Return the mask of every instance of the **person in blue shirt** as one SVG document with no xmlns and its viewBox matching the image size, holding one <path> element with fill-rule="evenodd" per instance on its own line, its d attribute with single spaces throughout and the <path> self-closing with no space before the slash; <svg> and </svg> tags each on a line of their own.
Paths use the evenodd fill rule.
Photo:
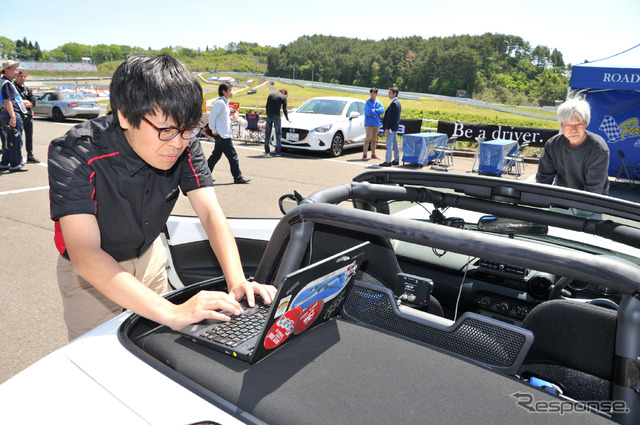
<svg viewBox="0 0 640 425">
<path fill-rule="evenodd" d="M 386 151 L 385 162 L 381 163 L 380 166 L 387 167 L 394 165 L 399 165 L 399 150 L 397 136 L 401 112 L 401 104 L 397 98 L 399 91 L 397 87 L 393 87 L 389 89 L 389 98 L 391 102 L 385 113 L 383 120 L 383 127 L 386 138 Z"/>
<path fill-rule="evenodd" d="M 378 88 L 372 87 L 370 90 L 370 99 L 367 100 L 365 104 L 365 130 L 366 136 L 363 148 L 363 160 L 367 160 L 367 153 L 370 145 L 372 154 L 371 159 L 379 159 L 376 155 L 376 151 L 378 134 L 378 130 L 381 124 L 380 117 L 384 114 L 385 110 L 383 105 L 377 98 Z"/>
</svg>

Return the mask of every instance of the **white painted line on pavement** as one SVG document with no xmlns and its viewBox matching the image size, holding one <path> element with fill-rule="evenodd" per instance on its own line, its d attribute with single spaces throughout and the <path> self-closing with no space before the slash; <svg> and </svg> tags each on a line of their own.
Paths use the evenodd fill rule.
<svg viewBox="0 0 640 425">
<path fill-rule="evenodd" d="M 39 187 L 27 188 L 23 189 L 11 190 L 13 191 L 0 192 L 0 195 L 6 195 L 22 193 L 33 191 L 44 190 L 48 190 L 50 186 L 41 186 Z"/>
</svg>

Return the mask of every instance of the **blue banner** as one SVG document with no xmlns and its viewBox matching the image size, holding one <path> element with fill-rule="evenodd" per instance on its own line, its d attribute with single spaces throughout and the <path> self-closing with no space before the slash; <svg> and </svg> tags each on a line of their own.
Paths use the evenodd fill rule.
<svg viewBox="0 0 640 425">
<path fill-rule="evenodd" d="M 628 166 L 633 167 L 640 166 L 640 93 L 633 91 L 609 90 L 605 91 L 588 91 L 586 99 L 591 106 L 591 120 L 587 129 L 603 137 L 610 149 L 610 163 L 608 172 L 610 176 L 617 176 L 622 161 L 619 150 L 626 159 Z M 634 178 L 640 178 L 640 175 L 634 175 Z"/>
</svg>

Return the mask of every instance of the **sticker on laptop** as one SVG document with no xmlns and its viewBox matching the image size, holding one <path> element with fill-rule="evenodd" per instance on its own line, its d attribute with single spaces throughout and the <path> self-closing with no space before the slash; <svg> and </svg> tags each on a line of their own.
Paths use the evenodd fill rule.
<svg viewBox="0 0 640 425">
<path fill-rule="evenodd" d="M 291 295 L 288 296 L 283 298 L 282 298 L 278 304 L 274 317 L 274 318 L 278 318 L 279 317 L 286 312 L 291 304 L 290 303 L 291 299 Z"/>
<path fill-rule="evenodd" d="M 317 300 L 306 309 L 302 314 L 297 321 L 294 326 L 294 334 L 297 335 L 303 332 L 312 325 L 320 314 L 324 305 L 323 300 Z"/>
<path fill-rule="evenodd" d="M 324 319 L 328 318 L 333 314 L 336 309 L 346 297 L 346 292 L 344 292 L 336 299 L 329 305 L 325 314 Z"/>
<path fill-rule="evenodd" d="M 350 264 L 311 282 L 300 291 L 291 304 L 292 307 L 299 307 L 306 309 L 316 301 L 321 299 L 325 304 L 340 294 L 347 284 L 350 277 L 357 271 L 357 264 L 355 261 Z"/>
<path fill-rule="evenodd" d="M 279 318 L 272 326 L 266 336 L 264 346 L 267 349 L 273 349 L 281 344 L 291 335 L 298 320 L 303 313 L 303 309 L 300 307 L 294 307 Z"/>
</svg>

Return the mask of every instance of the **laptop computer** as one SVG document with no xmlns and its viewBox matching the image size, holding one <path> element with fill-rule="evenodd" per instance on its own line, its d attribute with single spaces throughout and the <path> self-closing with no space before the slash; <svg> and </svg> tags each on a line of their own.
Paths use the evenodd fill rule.
<svg viewBox="0 0 640 425">
<path fill-rule="evenodd" d="M 180 334 L 195 342 L 248 362 L 254 363 L 307 330 L 320 324 L 337 315 L 345 299 L 353 284 L 353 279 L 364 257 L 365 248 L 369 241 L 356 246 L 293 272 L 285 276 L 271 305 L 265 305 L 258 296 L 255 307 L 250 308 L 244 299 L 241 304 L 244 310 L 241 315 L 228 315 L 233 319 L 228 322 L 209 320 L 187 326 L 179 330 Z"/>
</svg>

